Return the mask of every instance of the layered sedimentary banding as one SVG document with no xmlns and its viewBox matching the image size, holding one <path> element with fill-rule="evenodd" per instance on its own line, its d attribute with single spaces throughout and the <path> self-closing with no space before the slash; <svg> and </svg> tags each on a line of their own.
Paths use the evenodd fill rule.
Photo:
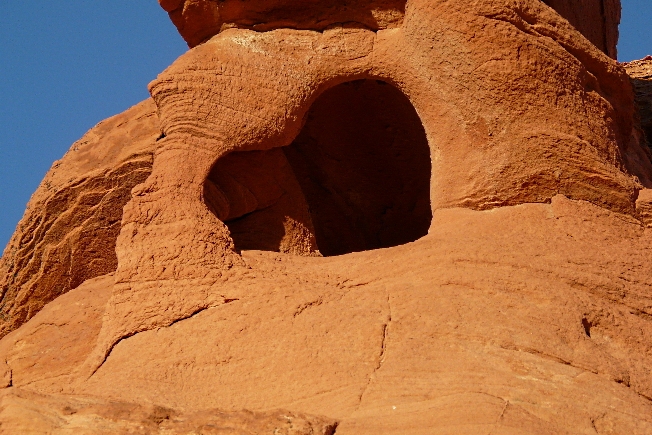
<svg viewBox="0 0 652 435">
<path fill-rule="evenodd" d="M 152 100 L 147 100 L 121 114 L 100 123 L 72 146 L 63 158 L 54 164 L 29 202 L 27 209 L 8 245 L 0 262 L 0 294 L 2 299 L 0 311 L 0 336 L 6 334 L 31 318 L 50 301 L 76 287 L 88 279 L 114 272 L 117 267 L 115 244 L 121 228 L 122 209 L 131 198 L 131 189 L 150 175 L 156 139 L 160 134 L 155 105 Z"/>
<path fill-rule="evenodd" d="M 287 28 L 322 31 L 330 26 L 352 23 L 375 31 L 400 26 L 405 14 L 406 0 L 339 0 L 328 2 L 316 0 L 284 0 L 244 1 L 236 0 L 219 1 L 213 0 L 159 0 L 160 5 L 169 13 L 171 19 L 190 47 L 203 43 L 224 29 L 236 27 L 262 31 L 280 28 Z"/>
<path fill-rule="evenodd" d="M 619 32 L 618 28 L 621 20 L 621 0 L 544 0 L 544 2 L 556 10 L 559 14 L 565 18 L 574 26 L 590 41 L 600 49 L 614 59 L 617 59 L 617 45 L 619 36 Z"/>
<path fill-rule="evenodd" d="M 226 28 L 236 27 L 262 31 L 278 28 L 308 29 L 321 31 L 332 25 L 347 22 L 354 22 L 373 31 L 400 26 L 404 18 L 407 0 L 374 0 L 336 1 L 326 2 L 315 0 L 263 0 L 243 2 L 239 0 L 159 0 L 160 5 L 169 13 L 171 19 L 190 47 L 199 45 Z M 621 0 L 542 0 L 567 20 L 583 35 L 601 50 L 615 59 L 618 39 L 618 27 L 621 16 Z"/>
<path fill-rule="evenodd" d="M 429 144 L 431 161 L 430 194 L 431 211 L 454 207 L 481 209 L 548 201 L 560 194 L 634 216 L 636 196 L 652 167 L 639 143 L 632 141 L 634 107 L 627 73 L 551 9 L 537 0 L 503 4 L 492 1 L 435 3 L 423 0 L 410 3 L 400 27 L 375 31 L 351 23 L 319 31 L 282 29 L 260 32 L 244 29 L 228 29 L 182 56 L 150 85 L 165 136 L 159 143 L 151 177 L 135 189 L 134 199 L 125 207 L 122 229 L 116 247 L 118 258 L 116 282 L 96 351 L 83 369 L 90 375 L 101 366 L 117 342 L 133 333 L 167 325 L 207 308 L 222 305 L 231 297 L 219 288 L 243 264 L 226 225 L 205 205 L 205 181 L 217 161 L 230 153 L 271 150 L 289 145 L 299 134 L 312 105 L 326 91 L 339 84 L 361 79 L 383 80 L 404 93 L 421 120 Z M 182 290 L 181 281 L 191 284 L 192 291 Z"/>
</svg>

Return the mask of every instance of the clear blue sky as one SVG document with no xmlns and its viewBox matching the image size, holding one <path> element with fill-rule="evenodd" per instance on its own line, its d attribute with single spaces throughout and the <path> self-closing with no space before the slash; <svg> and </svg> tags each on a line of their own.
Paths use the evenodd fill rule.
<svg viewBox="0 0 652 435">
<path fill-rule="evenodd" d="M 146 85 L 188 48 L 156 0 L 69 0 L 63 1 L 23 0 L 4 2 L 0 23 L 0 251 L 4 248 L 24 210 L 27 201 L 55 159 L 59 159 L 74 142 L 99 121 L 120 112 L 148 97 Z M 623 17 L 619 55 L 621 61 L 633 60 L 652 53 L 652 0 L 623 0 Z"/>
</svg>

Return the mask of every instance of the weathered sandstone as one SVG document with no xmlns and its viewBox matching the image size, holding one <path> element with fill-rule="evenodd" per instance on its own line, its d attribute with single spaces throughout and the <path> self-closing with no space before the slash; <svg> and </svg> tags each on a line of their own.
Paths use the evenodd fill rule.
<svg viewBox="0 0 652 435">
<path fill-rule="evenodd" d="M 590 14 L 574 24 L 539 0 L 404 2 L 360 0 L 342 6 L 276 1 L 195 1 L 161 1 L 185 37 L 198 43 L 150 84 L 152 99 L 90 131 L 95 139 L 83 166 L 70 151 L 54 191 L 38 190 L 38 204 L 48 204 L 75 179 L 101 179 L 100 194 L 118 183 L 113 169 L 138 160 L 138 175 L 127 179 L 122 196 L 110 206 L 112 231 L 87 240 L 108 248 L 99 251 L 70 242 L 82 259 L 102 258 L 102 268 L 87 267 L 91 260 L 54 261 L 45 255 L 84 228 L 103 227 L 102 213 L 78 206 L 75 218 L 31 232 L 23 223 L 12 242 L 39 272 L 21 281 L 20 291 L 4 292 L 12 314 L 0 344 L 0 419 L 21 431 L 35 421 L 49 431 L 186 433 L 233 421 L 233 433 L 272 433 L 283 428 L 297 432 L 344 434 L 647 434 L 652 432 L 652 164 L 645 136 L 645 78 L 634 63 L 624 67 L 609 57 L 591 35 L 607 35 L 617 3 L 603 3 L 601 28 Z M 60 219 L 43 206 L 26 214 L 27 223 Z M 64 273 L 50 275 L 44 263 L 85 275 L 76 281 Z M 48 281 L 68 283 L 63 292 L 54 292 Z M 5 281 L 28 266 L 7 269 Z M 575 14 L 589 3 L 567 3 Z M 35 233 L 43 243 L 26 244 Z"/>
<path fill-rule="evenodd" d="M 600 49 L 614 59 L 617 59 L 617 47 L 619 32 L 618 27 L 621 20 L 621 0 L 544 0 L 544 2 L 553 8 L 573 25 L 590 41 Z"/>
<path fill-rule="evenodd" d="M 637 201 L 637 208 L 638 216 L 642 223 L 648 227 L 652 227 L 652 189 L 643 189 L 639 194 Z"/>
<path fill-rule="evenodd" d="M 459 208 L 435 211 L 431 233 L 419 241 L 398 247 L 325 258 L 258 252 L 244 253 L 245 267 L 234 267 L 215 288 L 227 298 L 223 304 L 207 308 L 169 326 L 135 334 L 120 341 L 99 370 L 89 379 L 79 378 L 78 364 L 88 356 L 102 325 L 101 314 L 111 293 L 112 276 L 92 279 L 46 306 L 38 315 L 0 342 L 0 361 L 7 361 L 6 383 L 43 394 L 70 395 L 179 409 L 192 413 L 215 408 L 229 412 L 247 409 L 264 412 L 280 408 L 302 413 L 324 415 L 340 422 L 336 434 L 453 433 L 575 434 L 580 433 L 649 434 L 652 428 L 651 342 L 652 285 L 651 232 L 635 220 L 590 204 L 558 196 L 549 204 L 530 204 L 477 211 Z M 193 288 L 180 282 L 177 287 L 189 293 Z"/>
<path fill-rule="evenodd" d="M 293 143 L 314 101 L 326 90 L 351 80 L 370 79 L 394 85 L 406 95 L 421 119 L 431 154 L 430 201 L 432 210 L 456 207 L 480 209 L 547 201 L 559 194 L 598 205 L 617 212 L 634 215 L 638 190 L 652 185 L 650 158 L 632 133 L 634 108 L 630 82 L 624 70 L 578 34 L 574 28 L 543 4 L 535 0 L 504 4 L 490 1 L 434 3 L 416 0 L 410 3 L 402 27 L 375 32 L 357 27 L 337 27 L 321 32 L 282 29 L 259 33 L 244 29 L 228 29 L 182 56 L 150 86 L 165 137 L 160 142 L 150 178 L 134 190 L 134 199 L 125 206 L 122 230 L 117 243 L 118 265 L 115 286 L 95 352 L 83 369 L 92 375 L 121 337 L 167 325 L 208 307 L 221 305 L 228 297 L 218 289 L 226 271 L 243 265 L 226 225 L 205 204 L 205 180 L 219 158 L 241 152 L 264 152 Z M 300 219 L 297 234 L 305 235 L 311 224 Z M 303 247 L 308 236 L 295 237 Z M 178 282 L 185 282 L 192 290 L 182 290 Z M 285 224 L 268 221 L 269 227 Z"/>
<path fill-rule="evenodd" d="M 641 129 L 644 133 L 648 148 L 652 149 L 652 56 L 649 56 L 644 59 L 627 63 L 624 66 L 630 77 L 635 94 L 635 101 L 637 108 L 637 115 L 636 120 Z"/>
<path fill-rule="evenodd" d="M 81 397 L 49 396 L 16 389 L 9 389 L 0 394 L 0 434 L 13 435 L 19 434 L 112 435 L 118 434 L 141 435 L 151 434 L 180 435 L 212 434 L 231 435 L 265 434 L 284 435 L 333 435 L 337 427 L 336 423 L 327 419 L 302 415 L 280 410 L 275 412 L 259 413 L 244 411 L 227 413 L 217 410 L 207 410 L 202 412 L 186 413 L 163 407 Z"/>
<path fill-rule="evenodd" d="M 171 19 L 189 46 L 194 47 L 206 41 L 224 29 L 236 27 L 260 31 L 266 31 L 279 28 L 308 29 L 321 31 L 331 26 L 352 23 L 374 30 L 393 28 L 401 25 L 405 14 L 406 0 L 340 0 L 327 2 L 316 0 L 262 0 L 244 2 L 240 0 L 159 0 L 160 5 L 169 13 Z"/>
<path fill-rule="evenodd" d="M 636 113 L 635 118 L 634 134 L 639 142 L 648 145 L 645 150 L 650 158 L 652 158 L 652 57 L 649 56 L 644 59 L 623 64 L 627 71 L 633 86 L 635 94 Z M 646 189 L 640 192 L 637 199 L 637 212 L 640 219 L 648 226 L 652 226 L 652 190 Z"/>
<path fill-rule="evenodd" d="M 115 243 L 121 227 L 122 209 L 131 198 L 130 189 L 143 182 L 150 174 L 156 137 L 160 134 L 155 106 L 152 100 L 148 100 L 120 114 L 100 123 L 72 146 L 63 158 L 55 162 L 28 204 L 27 209 L 0 261 L 0 294 L 2 299 L 0 311 L 0 337 L 24 323 L 49 302 L 88 279 L 114 272 L 117 266 Z"/>
<path fill-rule="evenodd" d="M 313 0 L 269 0 L 244 2 L 240 0 L 159 0 L 160 5 L 169 13 L 171 19 L 190 47 L 199 45 L 226 28 L 235 27 L 263 31 L 279 28 L 322 30 L 334 24 L 353 22 L 370 29 L 377 30 L 396 27 L 401 24 L 405 14 L 406 0 L 371 0 L 337 1 L 326 2 Z M 543 0 L 580 31 L 586 38 L 615 60 L 618 38 L 618 27 L 621 16 L 621 0 Z"/>
</svg>

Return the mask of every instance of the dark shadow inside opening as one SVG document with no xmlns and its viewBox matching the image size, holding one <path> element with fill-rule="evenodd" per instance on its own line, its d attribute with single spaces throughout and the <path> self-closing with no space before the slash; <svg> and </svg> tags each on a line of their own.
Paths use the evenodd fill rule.
<svg viewBox="0 0 652 435">
<path fill-rule="evenodd" d="M 317 99 L 309 111 L 305 125 L 293 143 L 284 149 L 309 205 L 317 243 L 321 253 L 326 256 L 394 246 L 414 241 L 427 234 L 432 218 L 430 203 L 430 185 L 431 169 L 430 152 L 424 128 L 413 106 L 399 90 L 383 82 L 372 80 L 360 80 L 339 85 L 327 91 Z"/>
<path fill-rule="evenodd" d="M 427 234 L 432 218 L 430 203 L 430 184 L 431 170 L 430 151 L 424 129 L 414 108 L 405 95 L 391 85 L 375 80 L 359 80 L 338 85 L 324 92 L 310 108 L 301 132 L 291 145 L 267 151 L 236 152 L 219 159 L 207 180 L 204 194 L 207 205 L 229 228 L 237 250 L 250 249 L 277 251 L 308 255 L 317 249 L 325 256 L 396 246 L 417 240 Z"/>
</svg>

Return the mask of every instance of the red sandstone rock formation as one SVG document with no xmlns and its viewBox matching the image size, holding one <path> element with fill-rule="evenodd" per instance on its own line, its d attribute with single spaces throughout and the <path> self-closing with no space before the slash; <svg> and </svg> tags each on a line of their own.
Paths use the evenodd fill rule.
<svg viewBox="0 0 652 435">
<path fill-rule="evenodd" d="M 369 0 L 339 1 L 326 3 L 314 0 L 271 0 L 248 2 L 237 0 L 159 0 L 160 5 L 168 12 L 173 22 L 190 47 L 199 45 L 226 28 L 232 27 L 247 28 L 264 31 L 276 28 L 318 29 L 322 30 L 333 24 L 345 22 L 355 22 L 373 30 L 395 27 L 401 24 L 405 12 L 406 0 Z M 620 0 L 543 0 L 579 30 L 586 38 L 615 60 L 621 12 Z"/>
<path fill-rule="evenodd" d="M 544 0 L 544 2 L 553 8 L 579 30 L 583 35 L 600 49 L 614 59 L 617 59 L 618 28 L 621 18 L 621 0 Z"/>
<path fill-rule="evenodd" d="M 117 264 L 115 244 L 120 228 L 123 207 L 131 198 L 131 189 L 145 180 L 150 175 L 155 141 L 160 132 L 154 104 L 149 99 L 121 114 L 100 123 L 72 146 L 69 152 L 60 160 L 55 162 L 28 204 L 27 209 L 0 261 L 0 293 L 2 297 L 0 312 L 0 337 L 4 335 L 31 318 L 44 306 L 58 296 L 78 286 L 86 280 L 115 271 Z"/>
<path fill-rule="evenodd" d="M 649 56 L 642 60 L 630 62 L 624 65 L 631 79 L 635 94 L 635 99 L 638 115 L 636 120 L 645 135 L 645 141 L 647 142 L 648 148 L 652 148 L 652 56 Z"/>
<path fill-rule="evenodd" d="M 82 206 L 85 191 L 104 193 L 120 183 L 114 168 L 140 161 L 111 210 L 113 232 L 100 232 L 90 245 L 106 247 L 96 252 L 73 242 L 82 229 L 103 227 L 104 208 L 77 206 L 77 220 L 59 219 L 56 207 L 30 208 L 22 224 L 10 245 L 22 249 L 18 267 L 9 248 L 2 259 L 6 283 L 20 283 L 11 293 L 4 287 L 5 336 L 0 342 L 0 375 L 7 390 L 0 397 L 1 430 L 20 431 L 37 421 L 45 431 L 137 431 L 144 433 L 190 433 L 230 421 L 234 430 L 268 433 L 332 433 L 337 420 L 337 434 L 406 433 L 647 434 L 652 432 L 652 217 L 652 162 L 635 112 L 646 100 L 637 81 L 638 107 L 626 72 L 554 11 L 538 0 L 461 2 L 351 2 L 348 9 L 320 7 L 312 1 L 293 11 L 289 2 L 163 2 L 186 38 L 206 39 L 204 18 L 214 16 L 220 23 L 212 38 L 181 57 L 149 86 L 154 100 L 131 109 L 88 133 L 96 139 L 84 158 L 71 151 L 49 177 L 54 190 L 42 186 L 31 202 L 48 205 L 63 194 Z M 53 261 L 50 252 L 69 252 L 80 252 L 74 262 Z M 105 180 L 99 188 L 74 190 L 81 180 Z M 81 283 L 49 266 L 84 275 Z M 26 267 L 40 272 L 11 282 Z M 62 296 L 50 282 L 67 284 Z M 205 7 L 217 7 L 217 16 L 203 13 Z M 645 79 L 628 66 L 634 80 Z"/>
<path fill-rule="evenodd" d="M 470 434 L 490 432 L 547 434 L 599 433 L 646 434 L 652 430 L 652 380 L 649 374 L 651 333 L 650 320 L 651 233 L 633 219 L 581 201 L 558 197 L 550 204 L 533 204 L 482 211 L 451 209 L 436 211 L 431 233 L 420 241 L 403 246 L 327 258 L 304 257 L 262 252 L 245 252 L 246 268 L 235 268 L 225 274 L 222 287 L 229 302 L 206 309 L 166 327 L 139 333 L 120 342 L 100 369 L 87 381 L 77 384 L 77 368 L 90 352 L 102 325 L 102 314 L 111 295 L 113 276 L 96 278 L 52 302 L 29 322 L 0 342 L 0 357 L 9 364 L 5 384 L 46 394 L 71 395 L 186 410 L 189 414 L 216 407 L 233 413 L 243 408 L 262 411 L 280 408 L 311 414 L 326 415 L 341 422 L 337 434 L 443 433 Z"/>
<path fill-rule="evenodd" d="M 635 129 L 634 134 L 638 136 L 640 142 L 647 144 L 648 155 L 652 157 L 652 56 L 647 56 L 645 59 L 628 63 L 624 65 L 630 77 L 635 93 L 635 101 L 637 108 L 637 114 L 635 118 Z M 637 207 L 639 218 L 648 226 L 652 225 L 652 190 L 641 191 L 637 200 Z"/>
<path fill-rule="evenodd" d="M 175 435 L 209 434 L 232 435 L 257 434 L 300 435 L 334 435 L 337 424 L 327 419 L 302 415 L 286 411 L 279 411 L 260 413 L 246 411 L 227 413 L 216 410 L 186 413 L 154 405 L 144 405 L 82 397 L 48 396 L 18 389 L 10 389 L 0 393 L 0 434 L 74 434 L 97 435 L 119 434 L 142 435 L 156 433 Z"/>
<path fill-rule="evenodd" d="M 394 28 L 401 25 L 405 12 L 406 0 L 342 0 L 327 2 L 316 0 L 270 0 L 245 2 L 238 0 L 219 1 L 215 0 L 159 0 L 160 5 L 169 13 L 171 19 L 190 47 L 203 43 L 222 30 L 233 27 L 264 31 L 280 28 L 323 30 L 333 25 L 340 25 L 344 23 L 356 23 L 372 30 Z"/>
</svg>

